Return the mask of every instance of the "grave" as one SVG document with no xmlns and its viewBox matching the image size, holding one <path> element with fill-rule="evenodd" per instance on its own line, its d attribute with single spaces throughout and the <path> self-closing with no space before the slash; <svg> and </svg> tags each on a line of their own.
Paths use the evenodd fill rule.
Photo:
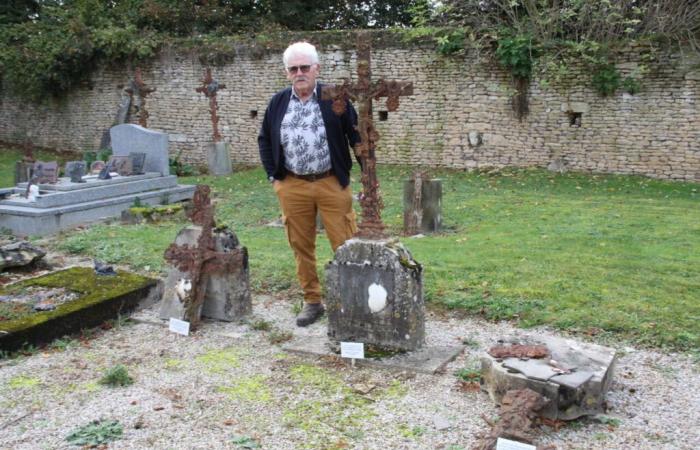
<svg viewBox="0 0 700 450">
<path fill-rule="evenodd" d="M 43 163 L 41 168 L 43 179 L 38 180 L 38 194 L 27 199 L 28 183 L 18 183 L 15 188 L 0 189 L 0 228 L 6 228 L 16 235 L 47 235 L 82 224 L 111 217 L 119 217 L 123 211 L 136 203 L 151 205 L 171 203 L 191 199 L 195 186 L 177 185 L 177 176 L 169 175 L 168 162 L 168 135 L 135 125 L 126 124 L 112 127 L 112 140 L 115 156 L 130 162 L 130 172 L 144 171 L 140 174 L 120 175 L 115 172 L 109 173 L 109 179 L 101 179 L 98 174 L 91 173 L 80 177 L 75 164 L 70 164 L 74 176 L 51 179 L 50 175 L 52 164 Z"/>
<path fill-rule="evenodd" d="M 249 271 L 247 249 L 241 246 L 234 232 L 224 227 L 216 227 L 214 220 L 214 208 L 210 203 L 208 186 L 199 185 L 194 196 L 194 205 L 188 214 L 194 225 L 181 229 L 174 243 L 165 251 L 166 259 L 174 266 L 170 271 L 166 280 L 160 311 L 160 319 L 168 319 L 173 318 L 189 322 L 194 329 L 202 316 L 225 321 L 238 320 L 253 310 L 249 284 Z"/>
<path fill-rule="evenodd" d="M 441 211 L 442 189 L 442 182 L 438 179 L 432 179 L 424 173 L 419 171 L 414 173 L 413 177 L 404 183 L 404 195 L 403 199 L 404 207 L 404 233 L 409 236 L 421 233 L 431 233 L 440 231 L 442 220 Z"/>
<path fill-rule="evenodd" d="M 528 339 L 508 338 L 481 355 L 482 387 L 496 403 L 500 404 L 504 395 L 507 391 L 527 388 L 545 397 L 548 402 L 540 411 L 541 415 L 551 419 L 572 420 L 585 415 L 593 415 L 604 412 L 605 396 L 612 381 L 616 357 L 615 350 L 604 346 L 551 337 L 543 337 Z"/>
<path fill-rule="evenodd" d="M 356 237 L 347 241 L 336 250 L 335 257 L 326 267 L 326 290 L 325 299 L 328 315 L 328 337 L 331 342 L 319 343 L 317 339 L 306 339 L 302 342 L 294 341 L 284 347 L 287 351 L 325 355 L 333 351 L 338 342 L 363 343 L 365 348 L 387 356 L 364 360 L 388 368 L 433 373 L 459 354 L 465 347 L 426 347 L 422 275 L 422 267 L 401 243 L 386 238 L 380 212 L 382 205 L 376 171 L 376 143 L 379 137 L 372 120 L 372 100 L 385 96 L 387 110 L 391 112 L 398 108 L 399 97 L 413 94 L 413 83 L 384 80 L 371 82 L 370 34 L 359 32 L 357 47 L 357 83 L 323 88 L 322 99 L 333 101 L 333 111 L 340 116 L 345 110 L 347 100 L 352 98 L 358 109 L 358 130 L 361 140 L 355 147 L 355 154 L 361 162 L 363 191 L 360 200 L 362 216 Z"/>
<path fill-rule="evenodd" d="M 11 285 L 0 287 L 0 350 L 5 351 L 15 350 L 25 344 L 35 345 L 48 342 L 64 335 L 74 333 L 82 329 L 96 326 L 125 314 L 141 305 L 145 306 L 151 301 L 149 297 L 158 293 L 158 281 L 131 273 L 119 271 L 113 276 L 98 276 L 93 268 L 75 267 L 34 278 L 25 280 Z"/>
<path fill-rule="evenodd" d="M 204 94 L 209 100 L 209 109 L 212 126 L 212 142 L 207 144 L 207 158 L 209 174 L 216 176 L 224 176 L 232 174 L 232 167 L 230 153 L 230 147 L 228 143 L 224 142 L 218 128 L 219 117 L 218 112 L 217 94 L 219 90 L 226 88 L 225 84 L 220 83 L 212 78 L 211 69 L 207 68 L 201 82 L 201 86 L 195 89 L 196 92 Z"/>
</svg>

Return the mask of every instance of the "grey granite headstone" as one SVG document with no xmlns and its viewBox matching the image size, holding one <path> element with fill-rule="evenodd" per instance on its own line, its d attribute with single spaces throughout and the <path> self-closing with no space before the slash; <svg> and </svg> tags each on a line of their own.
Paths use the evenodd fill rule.
<svg viewBox="0 0 700 450">
<path fill-rule="evenodd" d="M 210 275 L 201 312 L 202 316 L 224 321 L 238 320 L 252 311 L 252 303 L 249 284 L 249 271 L 247 253 L 246 248 L 241 246 L 236 236 L 231 230 L 225 229 L 215 231 L 214 236 L 217 252 L 225 252 L 234 249 L 241 249 L 245 252 L 244 265 L 228 273 L 215 273 Z M 191 275 L 172 268 L 166 278 L 160 312 L 160 317 L 164 319 L 175 318 L 184 320 L 184 308 L 177 291 L 178 280 L 191 280 Z M 184 228 L 179 232 L 175 240 L 175 245 L 196 247 L 201 231 L 201 227 L 192 225 Z"/>
<path fill-rule="evenodd" d="M 86 181 L 81 178 L 85 175 L 86 167 L 86 163 L 83 161 L 70 161 L 66 163 L 65 170 L 65 174 L 70 177 L 70 181 L 73 183 L 83 183 Z"/>
<path fill-rule="evenodd" d="M 168 134 L 147 129 L 138 125 L 130 124 L 121 124 L 111 128 L 110 132 L 111 136 L 113 155 L 118 156 L 127 156 L 131 153 L 137 152 L 146 154 L 145 162 L 143 170 L 147 172 L 157 172 L 164 176 L 169 174 Z"/>
<path fill-rule="evenodd" d="M 357 239 L 351 239 L 336 250 L 335 258 L 326 267 L 326 303 L 328 314 L 328 337 L 334 341 L 360 342 L 384 349 L 411 351 L 421 348 L 425 339 L 424 308 L 422 278 L 422 266 L 415 261 L 408 250 L 397 241 L 381 241 Z"/>
<path fill-rule="evenodd" d="M 207 148 L 207 155 L 209 174 L 216 176 L 221 176 L 230 175 L 232 172 L 232 165 L 230 155 L 230 145 L 221 141 L 219 142 L 214 142 L 209 144 Z"/>
<path fill-rule="evenodd" d="M 482 389 L 488 392 L 494 402 L 499 403 L 506 391 L 513 389 L 529 388 L 547 397 L 550 403 L 540 412 L 547 418 L 564 420 L 571 420 L 586 415 L 593 415 L 603 412 L 606 394 L 612 381 L 616 357 L 616 353 L 614 349 L 598 345 L 551 337 L 542 337 L 525 341 L 510 339 L 513 343 L 545 345 L 550 353 L 549 357 L 536 359 L 510 357 L 502 358 L 495 358 L 486 352 L 481 356 L 482 380 Z"/>
</svg>

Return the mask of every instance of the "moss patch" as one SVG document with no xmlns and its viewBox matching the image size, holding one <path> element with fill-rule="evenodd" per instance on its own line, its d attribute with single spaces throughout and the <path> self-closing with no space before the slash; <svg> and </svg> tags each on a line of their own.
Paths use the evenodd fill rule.
<svg viewBox="0 0 700 450">
<path fill-rule="evenodd" d="M 97 276 L 92 268 L 76 267 L 16 283 L 7 287 L 0 288 L 0 295 L 10 295 L 30 287 L 57 288 L 61 287 L 79 294 L 77 299 L 59 305 L 52 311 L 36 312 L 17 319 L 0 322 L 0 348 L 4 350 L 12 350 L 19 347 L 25 342 L 33 343 L 48 342 L 54 338 L 75 332 L 81 329 L 98 325 L 106 320 L 110 320 L 136 307 L 156 283 L 155 280 L 132 273 L 120 271 L 114 276 Z"/>
<path fill-rule="evenodd" d="M 271 401 L 272 396 L 269 388 L 267 384 L 267 377 L 260 375 L 256 375 L 236 380 L 234 384 L 230 386 L 221 386 L 217 388 L 218 391 L 227 394 L 228 397 L 234 400 L 240 400 L 248 402 L 267 403 Z"/>
<path fill-rule="evenodd" d="M 213 349 L 208 351 L 203 354 L 196 357 L 197 362 L 202 365 L 207 372 L 215 374 L 222 374 L 227 372 L 232 368 L 236 368 L 240 366 L 240 351 L 233 347 L 229 347 L 222 349 Z"/>
<path fill-rule="evenodd" d="M 10 389 L 31 389 L 35 388 L 40 384 L 40 380 L 37 378 L 20 375 L 10 379 L 7 385 Z"/>
</svg>

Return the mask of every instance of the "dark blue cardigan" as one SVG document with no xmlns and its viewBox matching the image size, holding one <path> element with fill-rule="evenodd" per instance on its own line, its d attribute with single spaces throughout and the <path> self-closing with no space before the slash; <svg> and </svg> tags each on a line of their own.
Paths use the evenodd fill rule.
<svg viewBox="0 0 700 450">
<path fill-rule="evenodd" d="M 322 84 L 317 82 L 316 92 L 326 130 L 327 141 L 329 146 L 332 170 L 343 188 L 349 184 L 349 176 L 352 165 L 349 146 L 353 147 L 361 139 L 356 129 L 357 121 L 357 112 L 348 100 L 346 107 L 346 112 L 338 117 L 332 110 L 332 100 L 321 100 Z M 274 95 L 270 101 L 265 113 L 258 139 L 259 150 L 262 163 L 268 177 L 282 180 L 287 172 L 284 162 L 284 155 L 281 143 L 281 124 L 287 109 L 291 96 L 291 86 Z"/>
</svg>

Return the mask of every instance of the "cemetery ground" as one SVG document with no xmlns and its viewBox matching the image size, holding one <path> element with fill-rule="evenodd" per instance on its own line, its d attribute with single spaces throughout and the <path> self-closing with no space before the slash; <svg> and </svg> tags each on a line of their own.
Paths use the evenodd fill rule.
<svg viewBox="0 0 700 450">
<path fill-rule="evenodd" d="M 219 222 L 230 226 L 249 250 L 255 314 L 245 323 L 207 322 L 189 338 L 174 335 L 155 323 L 153 309 L 57 341 L 41 349 L 29 348 L 0 360 L 0 448 L 68 448 L 80 441 L 77 429 L 84 437 L 114 434 L 110 448 L 422 448 L 467 449 L 476 443 L 475 433 L 488 430 L 480 415 L 495 417 L 499 412 L 473 382 L 479 353 L 507 333 L 564 335 L 616 347 L 620 356 L 608 401 L 609 411 L 600 417 L 540 425 L 537 442 L 564 448 L 676 449 L 698 447 L 700 435 L 695 424 L 700 422 L 700 185 L 634 177 L 546 172 L 542 170 L 498 170 L 474 172 L 435 170 L 430 174 L 443 180 L 443 232 L 432 236 L 400 238 L 425 267 L 425 295 L 429 313 L 426 328 L 428 344 L 439 345 L 468 344 L 465 352 L 438 375 L 419 375 L 354 368 L 334 358 L 318 360 L 285 354 L 279 345 L 294 335 L 296 339 L 325 335 L 326 321 L 301 330 L 292 323 L 302 295 L 295 284 L 293 260 L 282 229 L 266 225 L 279 216 L 278 204 L 261 169 L 239 170 L 230 177 L 188 177 L 179 182 L 211 184 Z M 58 265 L 91 264 L 92 257 L 156 277 L 164 275 L 163 252 L 186 221 L 164 221 L 154 224 L 124 225 L 118 223 L 94 225 L 32 242 L 50 250 L 49 262 Z M 401 234 L 401 187 L 411 168 L 379 166 L 385 206 L 383 217 L 392 235 Z M 319 237 L 319 270 L 332 257 L 325 238 Z M 11 185 L 11 173 L 5 173 L 7 152 L 1 151 L 0 185 Z M 115 371 L 101 383 L 107 372 L 122 364 L 127 373 Z M 4 282 L 29 274 L 2 274 Z M 360 190 L 356 172 L 352 190 Z"/>
</svg>

